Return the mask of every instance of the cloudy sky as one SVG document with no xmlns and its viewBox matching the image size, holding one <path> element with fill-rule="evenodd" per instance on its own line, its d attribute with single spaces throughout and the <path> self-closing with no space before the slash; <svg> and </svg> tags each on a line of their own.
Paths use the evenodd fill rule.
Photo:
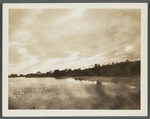
<svg viewBox="0 0 150 119">
<path fill-rule="evenodd" d="M 122 10 L 116 9 L 10 9 L 9 12 L 9 74 L 14 73 L 20 74 L 21 73 L 25 74 L 29 73 L 33 73 L 38 71 L 45 72 L 56 69 L 74 68 L 85 67 L 89 67 L 95 63 L 102 64 L 108 64 L 106 63 L 125 61 L 126 59 L 133 60 L 138 60 L 140 59 L 141 25 L 141 11 L 136 9 L 132 10 L 126 9 Z"/>
</svg>

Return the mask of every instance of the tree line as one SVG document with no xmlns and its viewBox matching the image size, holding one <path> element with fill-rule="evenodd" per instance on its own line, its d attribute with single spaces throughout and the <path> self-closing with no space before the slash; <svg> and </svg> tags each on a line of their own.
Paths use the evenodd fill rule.
<svg viewBox="0 0 150 119">
<path fill-rule="evenodd" d="M 51 77 L 60 78 L 65 76 L 66 77 L 84 76 L 106 76 L 110 77 L 117 76 L 140 76 L 140 61 L 131 61 L 127 60 L 124 62 L 116 63 L 112 62 L 111 64 L 103 65 L 102 66 L 99 64 L 94 64 L 94 67 L 90 68 L 83 69 L 83 70 L 80 68 L 72 70 L 73 69 L 66 69 L 62 70 L 56 69 L 53 71 L 49 71 L 45 73 L 41 73 L 39 70 L 37 73 L 30 73 L 26 75 L 20 74 L 21 75 L 13 74 L 9 75 L 9 77 Z"/>
</svg>

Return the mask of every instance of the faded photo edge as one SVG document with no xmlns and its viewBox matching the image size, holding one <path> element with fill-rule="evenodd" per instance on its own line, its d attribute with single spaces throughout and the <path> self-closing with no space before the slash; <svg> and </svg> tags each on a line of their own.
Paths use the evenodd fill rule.
<svg viewBox="0 0 150 119">
<path fill-rule="evenodd" d="M 97 4 L 89 3 L 88 5 L 83 3 L 75 4 L 77 3 L 63 4 L 42 4 L 42 7 L 38 4 L 5 4 L 4 2 L 3 7 L 3 12 L 2 10 L 3 15 L 2 19 L 3 23 L 3 44 L 2 48 L 3 52 L 3 62 L 2 67 L 3 65 L 2 78 L 2 116 L 5 117 L 26 117 L 31 116 L 29 117 L 35 116 L 33 117 L 48 116 L 147 116 L 148 112 L 148 61 L 147 63 L 148 55 L 148 48 L 147 50 L 148 42 L 148 30 L 147 32 L 148 26 L 148 4 L 146 3 L 120 3 L 109 4 L 110 3 Z M 72 8 L 70 7 L 76 8 L 76 6 L 80 8 L 81 7 L 87 7 L 91 6 L 91 8 L 96 8 L 93 6 L 95 6 L 100 9 L 105 6 L 106 7 L 115 9 L 120 7 L 125 9 L 132 8 L 132 4 L 134 6 L 133 9 L 137 8 L 137 7 L 141 9 L 141 110 L 8 110 L 8 34 L 9 36 L 8 30 L 9 26 L 8 23 L 8 19 L 9 9 L 18 9 L 16 8 L 24 9 L 28 9 L 32 7 L 32 5 L 35 6 L 32 8 L 40 8 L 47 9 L 52 7 L 55 8 Z"/>
</svg>

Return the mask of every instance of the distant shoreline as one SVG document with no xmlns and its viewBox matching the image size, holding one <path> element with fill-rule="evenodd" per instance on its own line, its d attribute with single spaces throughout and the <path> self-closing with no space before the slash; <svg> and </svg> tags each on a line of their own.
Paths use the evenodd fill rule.
<svg viewBox="0 0 150 119">
<path fill-rule="evenodd" d="M 53 72 L 51 71 L 45 73 L 41 73 L 39 70 L 37 73 L 29 73 L 25 75 L 21 74 L 20 75 L 16 74 L 13 74 L 9 75 L 9 78 L 18 77 L 32 78 L 48 77 L 56 78 L 69 77 L 91 77 L 95 76 L 106 77 L 131 77 L 140 76 L 141 72 L 140 66 L 141 62 L 139 61 L 132 61 L 126 60 L 126 62 L 114 63 L 113 61 L 112 64 L 104 65 L 102 66 L 98 64 L 95 64 L 93 68 L 89 68 L 83 69 L 83 70 L 79 68 L 80 69 L 73 69 L 75 70 L 69 69 L 60 70 L 58 69 L 54 70 Z"/>
<path fill-rule="evenodd" d="M 124 78 L 123 77 L 125 78 L 130 77 L 130 78 L 139 77 L 137 78 L 142 77 L 140 75 L 137 75 L 133 76 L 71 76 L 73 77 L 70 76 L 66 77 L 68 76 L 56 77 L 37 77 L 39 76 L 35 77 L 22 77 L 25 78 L 54 78 L 59 79 L 70 78 L 74 78 L 87 77 L 91 77 L 89 78 L 94 77 L 102 77 L 100 78 L 104 77 L 108 77 L 106 78 L 111 77 L 115 77 L 120 78 L 118 77 L 122 78 L 120 77 Z M 22 78 L 19 76 L 15 77 L 7 77 L 10 78 Z"/>
</svg>

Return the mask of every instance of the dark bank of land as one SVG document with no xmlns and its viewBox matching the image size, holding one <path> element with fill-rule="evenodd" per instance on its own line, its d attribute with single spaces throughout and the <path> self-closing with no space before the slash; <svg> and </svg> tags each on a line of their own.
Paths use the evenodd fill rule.
<svg viewBox="0 0 150 119">
<path fill-rule="evenodd" d="M 30 73 L 25 75 L 21 74 L 20 75 L 14 74 L 9 75 L 9 78 L 18 77 L 53 77 L 57 78 L 66 77 L 72 77 L 89 76 L 94 76 L 111 77 L 131 77 L 140 76 L 140 61 L 131 61 L 127 60 L 124 62 L 116 63 L 112 62 L 112 64 L 102 65 L 102 66 L 99 64 L 95 64 L 93 68 L 87 68 L 83 70 L 79 68 L 80 69 L 73 69 L 75 70 L 69 69 L 61 70 L 57 69 L 52 72 L 53 71 L 49 71 L 45 73 L 41 73 L 39 70 L 37 73 Z"/>
</svg>

